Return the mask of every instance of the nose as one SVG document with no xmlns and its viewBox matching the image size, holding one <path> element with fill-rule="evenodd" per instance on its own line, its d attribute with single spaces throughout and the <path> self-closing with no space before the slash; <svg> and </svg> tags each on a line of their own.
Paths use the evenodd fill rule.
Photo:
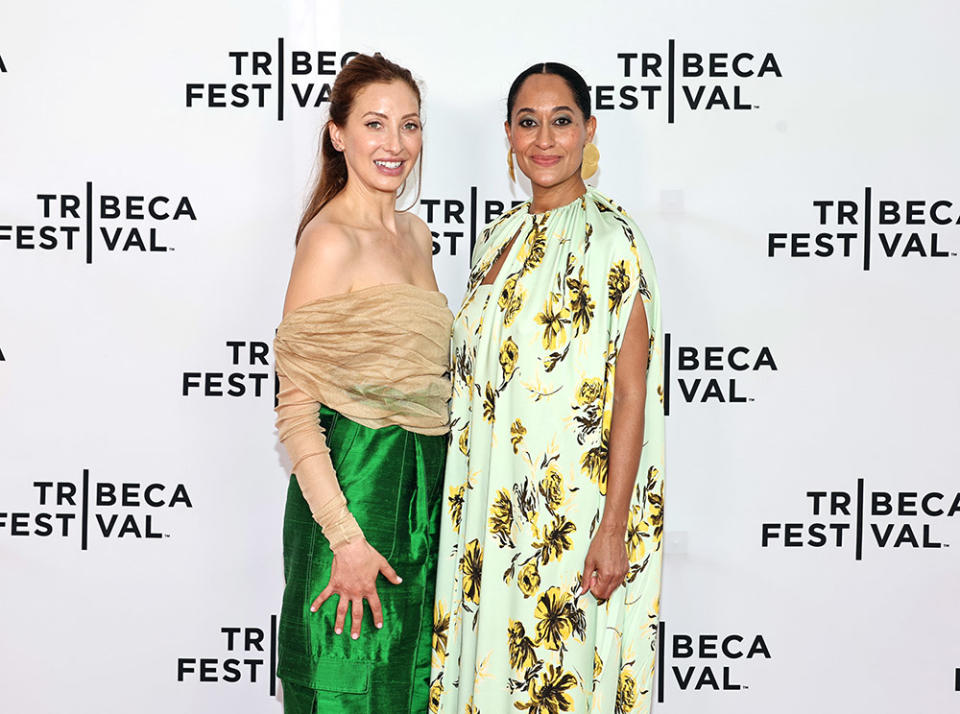
<svg viewBox="0 0 960 714">
<path fill-rule="evenodd" d="M 535 138 L 536 146 L 541 149 L 547 149 L 553 145 L 552 130 L 549 123 L 545 122 L 540 124 Z"/>
<path fill-rule="evenodd" d="M 400 132 L 399 127 L 387 127 L 384 138 L 383 145 L 384 150 L 394 154 L 399 153 L 401 149 Z"/>
</svg>

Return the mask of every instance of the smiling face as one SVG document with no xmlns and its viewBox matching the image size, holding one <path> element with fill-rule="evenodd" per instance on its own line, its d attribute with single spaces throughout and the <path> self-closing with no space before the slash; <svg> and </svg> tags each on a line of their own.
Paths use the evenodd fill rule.
<svg viewBox="0 0 960 714">
<path fill-rule="evenodd" d="M 530 180 L 533 185 L 536 203 L 537 194 L 545 191 L 565 197 L 570 193 L 567 203 L 583 193 L 584 187 L 580 174 L 584 144 L 592 140 L 596 125 L 595 118 L 584 119 L 583 112 L 577 107 L 572 90 L 562 76 L 551 74 L 533 74 L 524 81 L 517 94 L 510 121 L 505 124 L 507 135 L 516 157 L 517 166 Z"/>
<path fill-rule="evenodd" d="M 371 83 L 356 93 L 346 124 L 341 127 L 330 122 L 328 126 L 333 146 L 343 152 L 348 169 L 348 183 L 355 181 L 373 190 L 395 193 L 409 174 L 417 160 L 422 146 L 422 131 L 417 97 L 406 83 L 399 81 L 386 83 Z"/>
</svg>

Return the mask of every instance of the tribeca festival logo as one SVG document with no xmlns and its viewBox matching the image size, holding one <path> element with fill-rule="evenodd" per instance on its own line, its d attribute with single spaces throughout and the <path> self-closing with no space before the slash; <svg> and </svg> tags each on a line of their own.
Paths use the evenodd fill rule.
<svg viewBox="0 0 960 714">
<path fill-rule="evenodd" d="M 332 50 L 286 50 L 283 37 L 277 39 L 276 51 L 252 50 L 228 51 L 229 65 L 233 78 L 227 81 L 185 82 L 185 108 L 263 109 L 275 108 L 278 122 L 284 120 L 287 98 L 298 108 L 318 108 L 329 101 L 333 82 L 337 73 L 357 52 L 340 53 Z"/>
<path fill-rule="evenodd" d="M 3 59 L 2 55 L 0 55 L 0 73 L 7 73 L 7 69 Z"/>
<path fill-rule="evenodd" d="M 767 257 L 847 259 L 859 258 L 863 271 L 869 271 L 873 259 L 929 259 L 957 257 L 955 236 L 945 237 L 944 231 L 960 224 L 960 208 L 948 199 L 875 199 L 872 187 L 865 187 L 862 201 L 854 199 L 812 200 L 816 224 L 815 230 L 770 232 L 767 238 Z"/>
<path fill-rule="evenodd" d="M 177 661 L 177 682 L 224 683 L 268 684 L 269 697 L 277 694 L 276 666 L 277 662 L 277 615 L 271 615 L 269 626 L 265 628 L 246 626 L 226 626 L 219 629 L 223 638 L 224 650 L 219 657 L 179 657 Z"/>
<path fill-rule="evenodd" d="M 419 202 L 420 209 L 419 214 L 431 229 L 433 237 L 433 254 L 443 253 L 452 256 L 464 253 L 469 257 L 475 244 L 478 231 L 506 210 L 524 202 L 519 200 L 480 199 L 478 186 L 470 186 L 469 196 L 462 199 L 452 198 L 421 198 Z M 466 242 L 463 238 L 469 238 L 469 246 Z"/>
<path fill-rule="evenodd" d="M 188 196 L 95 194 L 92 181 L 86 181 L 83 194 L 55 193 L 37 193 L 42 224 L 0 225 L 0 242 L 8 241 L 17 250 L 51 250 L 83 251 L 87 265 L 92 263 L 95 251 L 105 250 L 110 253 L 164 253 L 176 249 L 164 242 L 160 226 L 185 220 L 196 221 L 196 213 Z"/>
<path fill-rule="evenodd" d="M 230 362 L 228 368 L 211 371 L 186 371 L 182 372 L 181 395 L 185 397 L 193 396 L 216 397 L 261 397 L 267 395 L 275 396 L 276 390 L 275 378 L 271 378 L 268 358 L 270 351 L 269 343 L 262 341 L 228 340 L 225 343 Z"/>
<path fill-rule="evenodd" d="M 938 529 L 944 520 L 960 514 L 960 492 L 953 493 L 936 491 L 866 491 L 864 478 L 858 478 L 855 492 L 826 490 L 805 492 L 806 503 L 810 510 L 810 520 L 787 522 L 766 522 L 761 524 L 761 548 L 852 548 L 856 560 L 861 561 L 868 546 L 877 550 L 943 549 L 950 546 L 938 536 Z"/>
<path fill-rule="evenodd" d="M 632 110 L 665 111 L 668 123 L 675 123 L 678 111 L 750 111 L 760 107 L 749 99 L 744 88 L 747 83 L 755 84 L 757 80 L 773 77 L 783 77 L 774 52 L 748 51 L 700 53 L 696 52 L 677 52 L 676 39 L 669 39 L 666 54 L 654 52 L 620 52 L 616 54 L 623 76 L 623 84 L 596 85 L 592 89 L 592 97 L 595 110 Z"/>
<path fill-rule="evenodd" d="M 93 539 L 110 540 L 164 539 L 170 535 L 163 531 L 161 524 L 164 512 L 173 509 L 194 508 L 185 484 L 91 481 L 89 469 L 83 469 L 80 484 L 73 481 L 34 481 L 33 485 L 37 506 L 32 510 L 0 512 L 0 529 L 12 537 L 39 537 L 72 538 L 79 540 L 81 550 L 87 551 Z"/>
<path fill-rule="evenodd" d="M 747 661 L 757 659 L 771 660 L 772 654 L 763 635 L 738 633 L 717 634 L 709 633 L 667 635 L 666 622 L 661 620 L 659 624 L 658 637 L 657 702 L 664 703 L 668 689 L 675 688 L 681 692 L 697 691 L 728 692 L 747 690 L 750 686 L 743 681 L 744 670 L 749 668 Z"/>
<path fill-rule="evenodd" d="M 671 333 L 664 333 L 664 382 L 662 398 L 665 415 L 670 415 L 672 403 L 678 399 L 687 404 L 736 404 L 752 402 L 756 399 L 742 384 L 750 374 L 765 371 L 776 372 L 778 368 L 770 347 L 765 345 L 755 346 L 738 345 L 730 346 L 711 345 L 707 346 L 679 345 L 674 348 Z"/>
</svg>

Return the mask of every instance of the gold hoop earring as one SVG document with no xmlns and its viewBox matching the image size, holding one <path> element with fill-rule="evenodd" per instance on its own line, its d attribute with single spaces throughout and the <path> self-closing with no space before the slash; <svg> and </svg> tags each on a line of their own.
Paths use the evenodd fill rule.
<svg viewBox="0 0 960 714">
<path fill-rule="evenodd" d="M 516 182 L 514 167 L 513 154 L 512 148 L 508 149 L 507 159 L 508 171 L 510 178 L 512 182 Z"/>
<path fill-rule="evenodd" d="M 581 169 L 581 177 L 585 180 L 590 178 L 597 172 L 600 158 L 600 152 L 594 143 L 588 142 L 584 147 Z"/>
</svg>

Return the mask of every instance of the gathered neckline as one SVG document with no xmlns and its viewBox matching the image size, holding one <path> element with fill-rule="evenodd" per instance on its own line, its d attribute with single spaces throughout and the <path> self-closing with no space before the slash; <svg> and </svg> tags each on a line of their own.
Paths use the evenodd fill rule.
<svg viewBox="0 0 960 714">
<path fill-rule="evenodd" d="M 347 301 L 356 297 L 360 297 L 367 293 L 378 291 L 411 291 L 440 304 L 447 305 L 447 299 L 445 294 L 437 290 L 432 290 L 408 283 L 383 283 L 343 293 L 339 293 L 314 299 L 288 311 L 287 315 L 297 312 L 316 305 L 341 301 Z"/>
</svg>

